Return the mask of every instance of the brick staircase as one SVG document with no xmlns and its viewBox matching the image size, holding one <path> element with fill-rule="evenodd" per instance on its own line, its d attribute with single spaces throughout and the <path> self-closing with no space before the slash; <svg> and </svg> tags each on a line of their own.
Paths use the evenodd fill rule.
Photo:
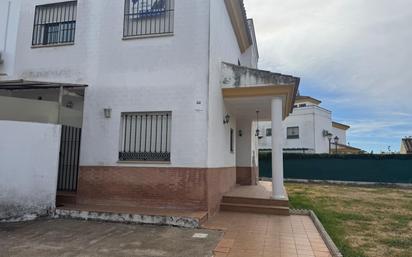
<svg viewBox="0 0 412 257">
<path fill-rule="evenodd" d="M 243 212 L 264 214 L 281 215 L 289 215 L 289 204 L 288 200 L 283 200 L 263 199 L 242 197 L 224 196 L 221 203 L 220 208 L 223 211 Z"/>
</svg>

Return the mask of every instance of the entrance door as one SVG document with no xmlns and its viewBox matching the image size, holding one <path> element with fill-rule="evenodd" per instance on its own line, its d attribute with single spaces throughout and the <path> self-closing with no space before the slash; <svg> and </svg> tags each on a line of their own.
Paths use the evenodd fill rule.
<svg viewBox="0 0 412 257">
<path fill-rule="evenodd" d="M 60 153 L 59 160 L 58 183 L 57 191 L 73 192 L 77 192 L 77 187 L 79 167 L 80 146 L 81 132 L 81 128 L 72 127 L 70 126 L 62 125 L 61 138 Z"/>
</svg>

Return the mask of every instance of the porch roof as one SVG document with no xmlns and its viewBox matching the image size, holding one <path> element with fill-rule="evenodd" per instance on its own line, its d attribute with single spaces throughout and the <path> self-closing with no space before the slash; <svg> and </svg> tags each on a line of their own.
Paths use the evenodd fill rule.
<svg viewBox="0 0 412 257">
<path fill-rule="evenodd" d="M 57 89 L 61 87 L 65 89 L 71 88 L 73 89 L 77 88 L 78 89 L 85 88 L 88 86 L 84 84 L 60 83 L 62 82 L 49 82 L 33 81 L 20 79 L 18 80 L 0 80 L 0 90 L 25 90 L 46 89 Z"/>
<path fill-rule="evenodd" d="M 270 102 L 273 97 L 283 97 L 283 117 L 284 119 L 292 112 L 300 81 L 300 78 L 288 75 L 262 70 L 255 69 L 227 63 L 222 63 L 221 82 L 222 88 L 222 92 L 226 105 L 230 111 L 234 112 L 238 117 L 250 119 L 256 115 L 256 110 L 259 110 L 261 119 L 270 120 L 271 114 Z"/>
</svg>

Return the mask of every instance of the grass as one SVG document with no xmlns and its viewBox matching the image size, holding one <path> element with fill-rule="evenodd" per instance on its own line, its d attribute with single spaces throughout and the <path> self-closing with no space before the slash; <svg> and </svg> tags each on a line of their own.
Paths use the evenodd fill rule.
<svg viewBox="0 0 412 257">
<path fill-rule="evenodd" d="M 305 209 L 313 209 L 325 228 L 345 257 L 378 257 L 382 256 L 401 257 L 412 257 L 412 189 L 406 189 L 379 187 L 370 187 L 318 184 L 285 183 L 292 208 Z"/>
</svg>

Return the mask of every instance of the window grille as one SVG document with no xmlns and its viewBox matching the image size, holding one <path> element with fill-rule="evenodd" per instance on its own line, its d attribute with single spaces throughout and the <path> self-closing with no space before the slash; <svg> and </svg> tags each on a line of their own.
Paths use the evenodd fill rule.
<svg viewBox="0 0 412 257">
<path fill-rule="evenodd" d="M 71 1 L 69 2 L 65 2 L 36 6 L 34 20 L 32 43 L 32 46 L 61 44 L 74 42 L 75 38 L 77 7 L 77 1 Z"/>
<path fill-rule="evenodd" d="M 171 112 L 138 112 L 136 113 L 122 113 L 121 118 L 122 129 L 121 144 L 119 155 L 119 160 L 126 161 L 170 161 L 171 124 Z"/>
<path fill-rule="evenodd" d="M 174 0 L 125 0 L 124 27 L 123 33 L 124 37 L 140 36 L 173 33 L 174 21 Z"/>
<path fill-rule="evenodd" d="M 299 138 L 299 127 L 288 127 L 287 130 L 287 138 L 290 139 L 295 139 Z"/>
<path fill-rule="evenodd" d="M 272 129 L 271 128 L 267 128 L 266 131 L 266 136 L 268 137 L 272 136 Z"/>
</svg>

